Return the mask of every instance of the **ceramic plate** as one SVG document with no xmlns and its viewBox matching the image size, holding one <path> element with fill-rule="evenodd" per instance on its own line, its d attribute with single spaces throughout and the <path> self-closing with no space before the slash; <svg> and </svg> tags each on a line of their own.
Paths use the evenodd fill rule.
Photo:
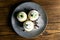
<svg viewBox="0 0 60 40">
<path fill-rule="evenodd" d="M 33 2 L 26 2 L 24 3 L 23 3 L 16 7 L 12 14 L 11 19 L 12 26 L 16 33 L 21 36 L 27 38 L 34 38 L 35 37 L 44 31 L 45 28 L 47 23 L 47 18 L 46 14 L 40 5 L 37 4 Z M 15 14 L 19 11 L 23 11 L 30 12 L 28 11 L 33 9 L 36 10 L 40 13 L 39 19 L 35 22 L 39 23 L 37 25 L 40 27 L 38 29 L 34 29 L 31 31 L 30 32 L 22 31 L 24 28 L 21 26 L 19 25 L 21 25 L 16 19 L 14 15 L 17 15 Z"/>
</svg>

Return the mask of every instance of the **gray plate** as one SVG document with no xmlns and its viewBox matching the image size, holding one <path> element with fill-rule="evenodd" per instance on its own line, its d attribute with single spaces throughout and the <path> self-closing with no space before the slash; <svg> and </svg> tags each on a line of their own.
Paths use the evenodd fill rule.
<svg viewBox="0 0 60 40">
<path fill-rule="evenodd" d="M 46 14 L 41 7 L 41 6 L 33 2 L 26 2 L 24 3 L 23 3 L 16 7 L 12 14 L 11 20 L 12 26 L 16 33 L 21 36 L 27 38 L 31 38 L 35 37 L 41 33 L 41 31 L 42 33 L 45 28 L 47 23 L 47 19 Z M 40 27 L 38 29 L 34 29 L 31 31 L 30 32 L 22 31 L 23 28 L 18 25 L 17 21 L 14 16 L 15 12 L 20 11 L 24 11 L 24 9 L 30 9 L 28 10 L 33 9 L 34 9 L 38 11 L 40 14 L 39 19 L 35 22 L 39 22 L 38 23 L 37 25 Z"/>
</svg>

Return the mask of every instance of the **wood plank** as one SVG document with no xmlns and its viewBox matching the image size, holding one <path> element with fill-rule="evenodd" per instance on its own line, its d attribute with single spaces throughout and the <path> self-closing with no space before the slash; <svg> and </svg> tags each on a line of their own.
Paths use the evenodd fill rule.
<svg viewBox="0 0 60 40">
<path fill-rule="evenodd" d="M 0 7 L 11 7 L 11 6 L 16 4 L 16 6 L 19 2 L 20 5 L 21 2 L 30 1 L 28 0 L 19 0 L 21 1 L 17 0 L 6 0 L 4 1 L 0 1 Z"/>
<path fill-rule="evenodd" d="M 0 25 L 6 25 L 8 20 L 6 19 L 8 19 L 9 9 L 7 8 L 0 8 Z"/>
<path fill-rule="evenodd" d="M 59 26 L 60 23 L 49 23 L 47 26 L 45 31 L 49 34 L 54 33 L 60 32 L 60 24 Z M 15 33 L 12 27 L 7 25 L 0 25 L 0 35 L 6 35 L 11 34 L 15 34 Z"/>
<path fill-rule="evenodd" d="M 47 12 L 48 22 L 60 22 L 60 10 L 59 12 L 60 8 L 59 10 L 55 9 L 57 10 L 48 10 Z"/>
<path fill-rule="evenodd" d="M 34 0 L 33 1 L 41 5 L 47 6 L 48 5 L 60 5 L 60 0 L 36 0 L 38 1 Z"/>
<path fill-rule="evenodd" d="M 0 32 L 13 32 L 13 28 L 9 25 L 10 26 L 6 25 L 0 25 Z"/>
<path fill-rule="evenodd" d="M 0 35 L 7 35 L 12 34 L 16 34 L 11 26 L 5 25 L 0 25 Z"/>
<path fill-rule="evenodd" d="M 48 35 L 44 35 L 40 36 L 37 38 L 35 39 L 38 40 L 60 40 L 60 33 L 53 33 L 55 34 Z"/>
<path fill-rule="evenodd" d="M 44 4 L 42 7 L 47 10 L 49 10 L 56 9 L 54 10 L 59 9 L 60 9 L 60 5 L 56 4 L 58 5 L 48 5 L 44 6 Z"/>
<path fill-rule="evenodd" d="M 38 4 L 40 4 L 40 5 L 45 5 L 46 6 L 46 5 L 56 5 L 59 4 L 60 5 L 60 0 L 41 0 L 42 1 L 38 0 L 38 1 L 35 0 L 32 0 L 33 2 L 37 2 Z M 0 7 L 8 7 L 16 3 L 21 2 L 22 0 L 19 1 L 19 0 L 2 0 L 2 1 L 0 1 Z M 23 1 L 26 1 L 26 0 L 23 0 Z M 12 2 L 14 2 L 12 3 Z M 30 0 L 31 1 L 31 0 Z M 8 3 L 9 2 L 9 3 Z"/>
<path fill-rule="evenodd" d="M 60 40 L 60 33 L 54 33 L 56 34 L 48 35 L 41 35 L 36 38 L 32 39 L 28 39 L 21 37 L 17 35 L 6 35 L 0 36 L 0 39 L 3 40 L 4 37 L 4 40 Z"/>
<path fill-rule="evenodd" d="M 60 30 L 60 23 L 48 23 L 46 29 L 47 30 Z"/>
<path fill-rule="evenodd" d="M 16 3 L 17 2 L 19 2 L 23 0 L 17 1 L 19 0 L 3 0 L 5 1 L 0 1 L 0 7 L 8 7 Z"/>
<path fill-rule="evenodd" d="M 4 37 L 4 40 L 34 40 L 32 39 L 27 39 L 17 35 L 3 35 L 5 36 L 0 36 L 0 40 L 3 40 Z"/>
<path fill-rule="evenodd" d="M 60 30 L 46 30 L 47 34 L 49 34 L 60 33 Z"/>
<path fill-rule="evenodd" d="M 60 8 L 60 5 L 54 6 L 56 5 L 52 6 L 49 6 L 51 7 L 47 6 L 43 7 L 45 10 L 48 18 L 48 22 L 60 22 L 60 10 L 59 12 Z M 58 7 L 57 8 L 57 6 L 58 6 Z"/>
</svg>

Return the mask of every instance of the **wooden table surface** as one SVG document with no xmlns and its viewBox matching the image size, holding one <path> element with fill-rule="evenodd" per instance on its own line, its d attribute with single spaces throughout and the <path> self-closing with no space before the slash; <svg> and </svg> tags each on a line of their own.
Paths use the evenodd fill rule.
<svg viewBox="0 0 60 40">
<path fill-rule="evenodd" d="M 13 29 L 11 29 L 13 28 L 9 26 L 7 21 L 9 20 L 7 19 L 11 9 L 11 5 L 12 6 L 23 1 L 28 1 L 26 0 L 0 0 L 0 40 L 60 40 L 60 0 L 29 0 L 35 2 L 42 6 L 42 7 L 46 12 L 48 19 L 48 24 L 45 31 L 41 34 L 43 35 L 41 35 L 36 38 L 32 39 L 28 39 L 21 37 L 15 33 Z"/>
</svg>

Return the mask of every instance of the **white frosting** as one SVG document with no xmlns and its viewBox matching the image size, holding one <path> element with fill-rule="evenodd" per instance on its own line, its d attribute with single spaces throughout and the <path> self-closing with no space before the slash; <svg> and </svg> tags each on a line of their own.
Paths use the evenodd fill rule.
<svg viewBox="0 0 60 40">
<path fill-rule="evenodd" d="M 19 12 L 18 16 L 17 14 L 17 19 L 21 22 L 25 21 L 27 18 L 27 14 L 24 12 Z M 20 15 L 23 15 L 23 18 L 20 17 Z"/>
<path fill-rule="evenodd" d="M 35 10 L 33 10 L 29 12 L 28 16 L 30 20 L 35 21 L 37 18 L 38 20 L 39 14 L 39 12 Z M 32 17 L 31 14 L 34 14 L 35 16 L 36 17 Z"/>
<path fill-rule="evenodd" d="M 26 21 L 24 24 L 24 26 L 25 31 L 30 31 L 34 29 L 34 23 L 30 21 Z M 27 23 L 27 26 L 25 26 L 26 25 Z"/>
</svg>

